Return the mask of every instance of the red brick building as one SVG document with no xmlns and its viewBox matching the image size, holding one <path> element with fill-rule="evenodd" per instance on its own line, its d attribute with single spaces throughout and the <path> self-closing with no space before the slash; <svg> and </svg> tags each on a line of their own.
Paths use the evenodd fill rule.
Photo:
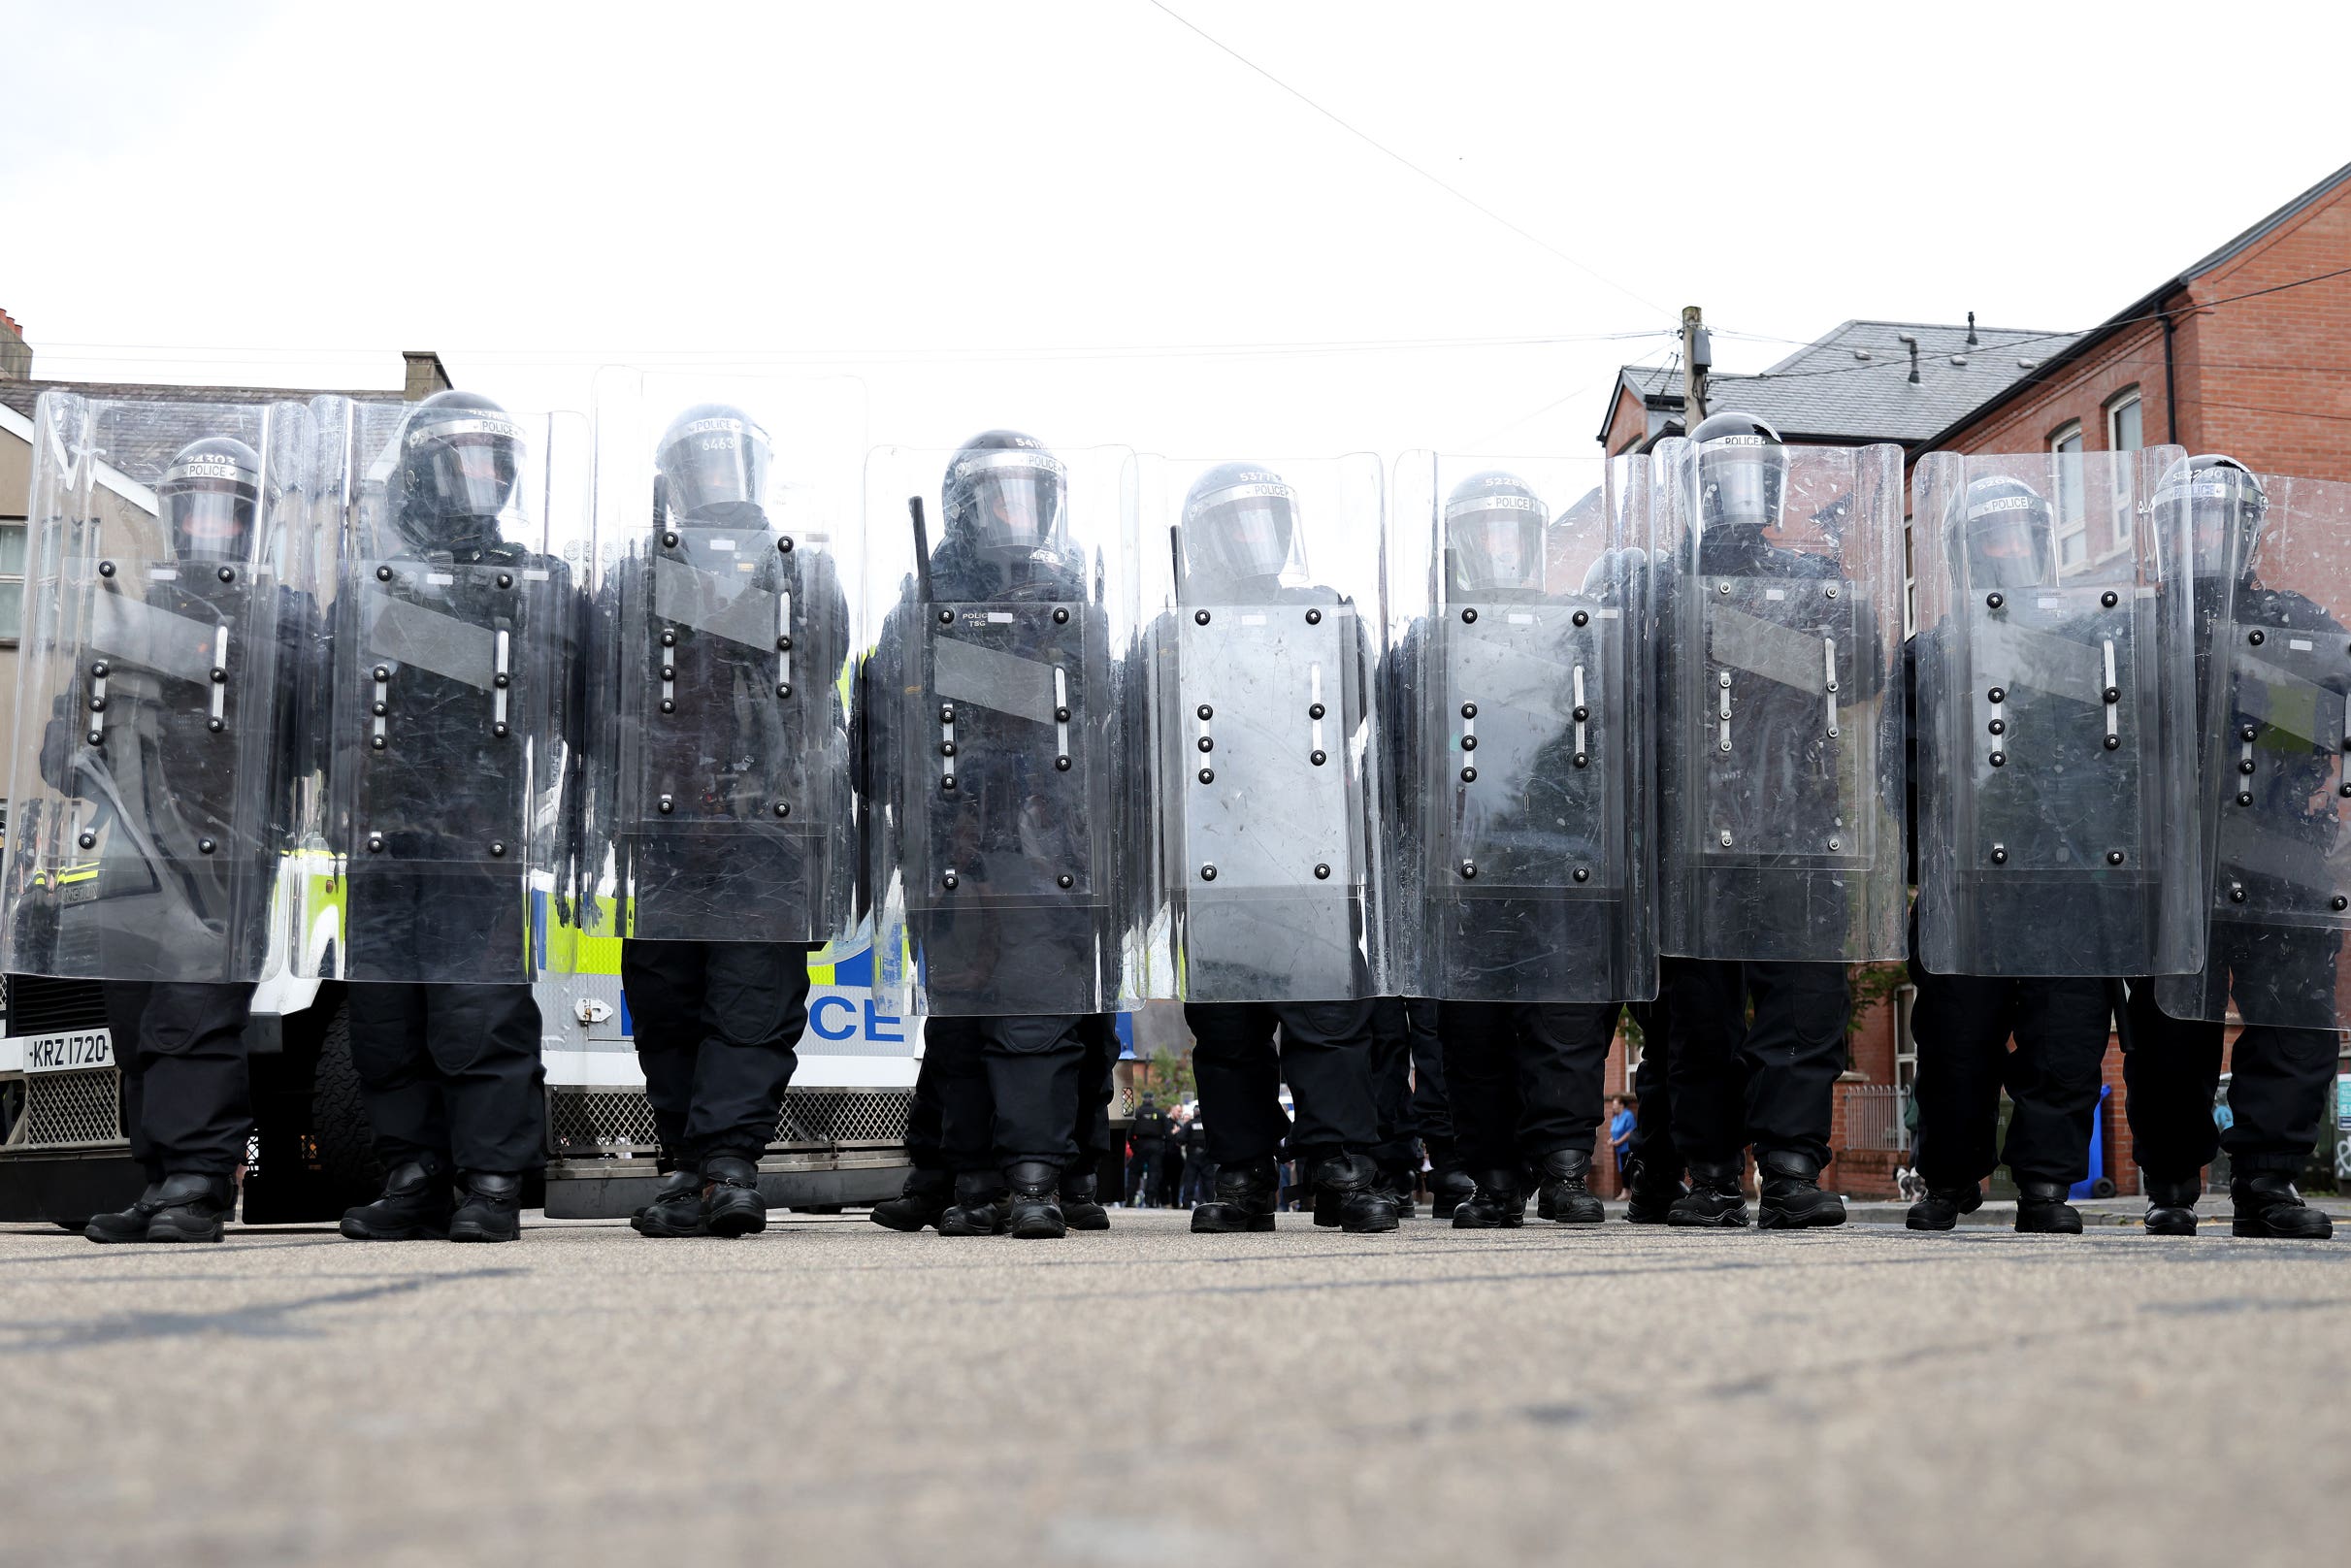
<svg viewBox="0 0 2351 1568">
<path fill-rule="evenodd" d="M 2175 441 L 2192 452 L 2231 452 L 2257 472 L 2351 481 L 2351 165 L 2347 165 L 2086 331 L 2050 332 L 1851 320 L 1759 374 L 1712 377 L 1709 410 L 1743 409 L 1772 421 L 1787 441 L 1821 444 L 1902 443 L 1908 467 L 1928 451 L 2119 450 Z M 1893 1164 L 1883 1133 L 1885 1111 L 1909 1081 L 1908 990 L 1855 1029 L 1851 1070 L 1841 1089 L 1833 1179 L 1848 1192 L 1883 1192 Z M 1598 438 L 1609 454 L 1644 449 L 1683 430 L 1680 372 L 1624 366 Z M 2104 1170 L 2125 1193 L 2137 1191 L 2116 1050 L 2108 1053 Z M 1622 1083 L 1622 1048 L 1611 1066 L 1611 1094 Z"/>
</svg>

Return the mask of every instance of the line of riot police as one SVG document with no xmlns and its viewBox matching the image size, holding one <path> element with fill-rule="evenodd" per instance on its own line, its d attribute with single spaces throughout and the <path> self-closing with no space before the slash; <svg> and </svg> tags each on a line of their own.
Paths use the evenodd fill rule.
<svg viewBox="0 0 2351 1568">
<path fill-rule="evenodd" d="M 1625 1215 L 1638 1224 L 1746 1225 L 1745 1158 L 1754 1153 L 1764 1226 L 1832 1226 L 1846 1216 L 1821 1185 L 1849 1021 L 1848 964 L 1909 959 L 1917 988 L 1919 1228 L 1948 1227 L 2001 1161 L 2018 1178 L 2020 1229 L 2072 1229 L 2109 1024 L 2120 1025 L 2152 1229 L 2192 1229 L 2226 1019 L 2238 1016 L 2229 1134 L 2240 1234 L 2324 1234 L 2294 1190 L 2334 1073 L 2351 646 L 2335 606 L 2348 487 L 2270 478 L 2179 452 L 1926 457 L 1913 479 L 1919 633 L 1904 643 L 1904 476 L 1898 448 L 1789 446 L 1758 419 L 1722 413 L 1651 454 L 1607 460 L 1174 459 L 988 432 L 951 452 L 881 448 L 851 477 L 819 387 L 607 372 L 592 428 L 448 392 L 416 404 L 111 404 L 52 392 L 42 401 L 0 966 L 108 982 L 128 1130 L 150 1186 L 92 1240 L 216 1239 L 251 1113 L 240 1037 L 256 982 L 281 968 L 348 982 L 351 1043 L 387 1188 L 343 1222 L 354 1239 L 508 1240 L 544 1144 L 535 979 L 614 937 L 667 1181 L 632 1224 L 646 1236 L 742 1235 L 765 1226 L 759 1174 L 806 1020 L 809 954 L 857 928 L 870 935 L 877 985 L 925 1020 L 905 1192 L 873 1214 L 894 1228 L 1046 1238 L 1100 1226 L 1118 1010 L 1151 997 L 1184 1004 L 1216 1189 L 1193 1230 L 1271 1230 L 1280 1158 L 1300 1162 L 1317 1225 L 1384 1232 L 1408 1202 L 1411 1128 L 1440 1069 L 1449 1086 L 1456 1227 L 1519 1226 L 1530 1183 L 1556 1223 L 1601 1223 L 1589 1181 L 1609 1046 L 1628 1006 L 1646 1042 Z"/>
</svg>

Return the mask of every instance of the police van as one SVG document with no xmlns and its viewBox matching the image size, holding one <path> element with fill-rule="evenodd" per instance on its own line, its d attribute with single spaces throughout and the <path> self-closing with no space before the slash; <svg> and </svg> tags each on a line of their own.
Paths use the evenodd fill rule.
<svg viewBox="0 0 2351 1568">
<path fill-rule="evenodd" d="M 52 1222 L 76 1229 L 91 1215 L 127 1206 L 146 1185 L 119 1125 L 117 1070 L 99 982 L 15 975 L 0 984 L 0 1222 Z M 799 1048 L 799 1065 L 760 1173 L 771 1206 L 822 1210 L 877 1201 L 901 1186 L 920 1022 L 889 1014 L 872 991 L 870 947 L 862 938 L 812 954 L 808 1023 Z M 332 1220 L 379 1192 L 383 1171 L 374 1157 L 349 1049 L 342 983 L 295 976 L 282 967 L 258 989 L 248 1037 L 256 1125 L 243 1180 L 242 1218 L 250 1225 Z M 658 1181 L 652 1116 L 637 1062 L 618 969 L 619 940 L 574 933 L 549 921 L 540 939 L 575 942 L 571 972 L 539 981 L 549 1152 L 542 1203 L 550 1218 L 617 1218 L 649 1201 Z"/>
</svg>

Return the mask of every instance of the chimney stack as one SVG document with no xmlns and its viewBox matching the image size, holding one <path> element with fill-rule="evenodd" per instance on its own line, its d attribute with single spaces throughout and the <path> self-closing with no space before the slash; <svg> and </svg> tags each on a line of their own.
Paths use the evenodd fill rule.
<svg viewBox="0 0 2351 1568">
<path fill-rule="evenodd" d="M 22 337 L 20 326 L 5 310 L 0 310 L 0 379 L 30 379 L 32 351 Z"/>
<path fill-rule="evenodd" d="M 438 392 L 453 390 L 453 384 L 436 350 L 410 350 L 403 352 L 407 370 L 403 401 L 419 402 Z"/>
</svg>

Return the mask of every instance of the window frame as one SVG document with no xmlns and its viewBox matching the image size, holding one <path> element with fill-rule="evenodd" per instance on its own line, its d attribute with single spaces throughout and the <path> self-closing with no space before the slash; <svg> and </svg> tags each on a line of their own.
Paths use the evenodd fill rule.
<svg viewBox="0 0 2351 1568">
<path fill-rule="evenodd" d="M 2135 383 L 2110 396 L 2104 407 L 2108 450 L 2143 450 L 2145 446 L 2144 404 L 2141 385 Z M 2126 409 L 2139 409 L 2139 429 L 2138 445 L 2124 448 L 2119 440 L 2118 421 Z"/>
<path fill-rule="evenodd" d="M 15 648 L 20 646 L 26 606 L 24 591 L 29 564 L 29 517 L 0 514 L 0 529 L 15 528 L 24 532 L 25 549 L 18 570 L 15 574 L 0 572 L 0 585 L 15 583 L 18 590 L 17 627 L 13 633 L 0 630 L 0 648 Z"/>
<path fill-rule="evenodd" d="M 2070 509 L 2058 465 L 2069 441 L 2073 442 L 2073 456 L 2086 456 L 2086 433 L 2082 420 L 2070 419 L 2057 426 L 2047 437 L 2047 448 L 2052 460 L 2052 477 L 2056 479 L 2052 547 L 2055 553 L 2055 567 L 2061 578 L 2070 569 L 2086 565 L 2091 558 L 2088 521 L 2089 507 L 2086 494 L 2077 498 L 2080 505 Z M 2079 539 L 2080 560 L 2069 563 L 2066 553 L 2069 540 Z"/>
</svg>

